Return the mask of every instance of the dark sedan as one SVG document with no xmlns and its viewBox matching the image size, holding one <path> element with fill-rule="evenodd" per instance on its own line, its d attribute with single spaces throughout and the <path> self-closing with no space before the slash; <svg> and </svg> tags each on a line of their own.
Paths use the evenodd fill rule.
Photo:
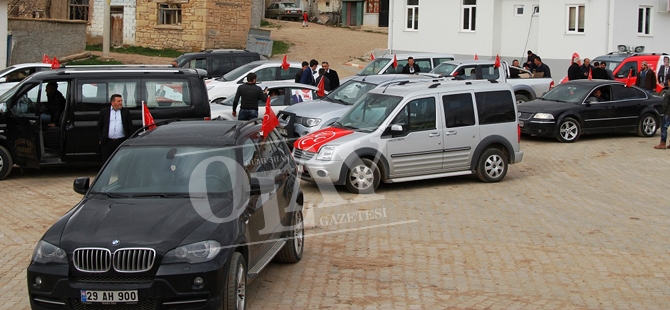
<svg viewBox="0 0 670 310">
<path fill-rule="evenodd" d="M 575 142 L 582 134 L 595 133 L 626 132 L 636 132 L 639 136 L 648 137 L 654 136 L 657 130 L 660 119 L 659 112 L 662 106 L 662 98 L 651 95 L 636 87 L 627 87 L 624 83 L 602 80 L 580 80 L 560 84 L 536 100 L 518 105 L 520 127 L 522 134 L 551 137 L 555 137 L 561 142 Z"/>
</svg>

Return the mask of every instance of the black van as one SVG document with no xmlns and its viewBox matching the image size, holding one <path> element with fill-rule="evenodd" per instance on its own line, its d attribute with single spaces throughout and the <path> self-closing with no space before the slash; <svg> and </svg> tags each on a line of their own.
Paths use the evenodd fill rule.
<svg viewBox="0 0 670 310">
<path fill-rule="evenodd" d="M 199 52 L 185 53 L 176 59 L 178 67 L 203 69 L 207 71 L 207 78 L 221 77 L 234 69 L 243 65 L 254 61 L 261 60 L 260 54 L 246 50 L 226 49 L 217 49 L 215 50 L 207 50 Z"/>
<path fill-rule="evenodd" d="M 198 69 L 131 67 L 91 67 L 89 68 L 66 68 L 36 73 L 0 96 L 0 180 L 5 178 L 10 172 L 14 163 L 21 167 L 36 168 L 46 165 L 77 164 L 99 164 L 102 160 L 98 141 L 97 122 L 101 108 L 109 107 L 111 94 L 120 94 L 123 98 L 123 107 L 130 110 L 131 114 L 133 131 L 142 127 L 142 101 L 146 102 L 155 121 L 177 118 L 181 119 L 210 120 L 210 107 L 204 80 L 206 71 Z M 59 120 L 52 120 L 55 126 L 48 126 L 41 120 L 47 100 L 45 88 L 49 82 L 56 82 L 60 93 L 64 96 L 66 103 Z"/>
</svg>

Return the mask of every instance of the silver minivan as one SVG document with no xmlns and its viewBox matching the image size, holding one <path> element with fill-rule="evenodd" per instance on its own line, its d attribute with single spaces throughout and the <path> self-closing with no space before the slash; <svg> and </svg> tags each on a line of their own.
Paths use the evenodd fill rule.
<svg viewBox="0 0 670 310">
<path fill-rule="evenodd" d="M 453 176 L 475 174 L 484 182 L 499 182 L 506 176 L 508 165 L 520 162 L 524 156 L 520 148 L 520 138 L 516 103 L 511 85 L 486 81 L 446 81 L 438 83 L 422 83 L 390 86 L 386 88 L 373 89 L 360 99 L 333 125 L 298 139 L 294 144 L 293 153 L 303 180 L 345 186 L 353 193 L 372 193 L 381 182 L 390 183 Z"/>
<path fill-rule="evenodd" d="M 395 54 L 396 59 L 398 64 L 396 68 L 392 67 L 394 54 L 386 54 L 378 57 L 372 61 L 356 75 L 362 76 L 382 74 L 401 74 L 403 68 L 408 62 L 409 57 L 413 58 L 415 63 L 420 67 L 420 72 L 427 73 L 431 71 L 435 67 L 441 63 L 447 61 L 454 60 L 455 58 L 454 54 L 436 53 L 410 53 L 406 54 Z"/>
</svg>

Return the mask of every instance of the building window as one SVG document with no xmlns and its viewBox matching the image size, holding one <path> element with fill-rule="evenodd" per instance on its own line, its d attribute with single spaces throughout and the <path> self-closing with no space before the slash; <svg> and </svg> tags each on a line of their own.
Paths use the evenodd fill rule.
<svg viewBox="0 0 670 310">
<path fill-rule="evenodd" d="M 650 33 L 651 21 L 651 7 L 639 7 L 638 12 L 638 34 L 649 35 Z"/>
<path fill-rule="evenodd" d="M 419 0 L 406 0 L 407 11 L 407 15 L 406 30 L 418 30 L 418 19 L 419 9 L 418 4 L 419 6 Z"/>
<path fill-rule="evenodd" d="M 581 5 L 582 6 L 568 6 L 568 18 L 567 25 L 568 23 L 567 33 L 584 33 L 584 24 L 585 10 L 585 6 Z"/>
<path fill-rule="evenodd" d="M 159 18 L 158 25 L 181 25 L 182 21 L 182 11 L 181 4 L 159 4 L 159 11 L 158 18 Z"/>
<path fill-rule="evenodd" d="M 463 18 L 463 25 L 462 30 L 467 31 L 475 31 L 476 27 L 475 28 L 476 22 L 476 0 L 463 0 L 462 14 Z"/>
<path fill-rule="evenodd" d="M 524 6 L 522 5 L 515 5 L 514 8 L 515 16 L 523 16 L 524 10 Z"/>
<path fill-rule="evenodd" d="M 367 13 L 379 13 L 379 7 L 380 5 L 379 0 L 368 0 L 367 11 Z"/>
<path fill-rule="evenodd" d="M 68 15 L 70 20 L 88 20 L 89 12 L 89 0 L 69 0 L 68 9 Z"/>
</svg>

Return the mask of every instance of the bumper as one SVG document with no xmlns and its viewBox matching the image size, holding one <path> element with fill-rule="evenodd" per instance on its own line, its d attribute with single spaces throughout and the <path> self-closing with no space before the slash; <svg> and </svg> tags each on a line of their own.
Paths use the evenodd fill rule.
<svg viewBox="0 0 670 310">
<path fill-rule="evenodd" d="M 521 128 L 521 133 L 524 134 L 542 136 L 551 137 L 555 137 L 555 131 L 556 125 L 554 121 L 546 121 L 526 120 L 522 120 L 524 125 Z"/>
<path fill-rule="evenodd" d="M 302 167 L 302 172 L 299 174 L 301 179 L 307 181 L 317 183 L 328 183 L 336 185 L 344 185 L 344 178 L 341 177 L 344 164 L 342 161 L 324 161 L 312 159 L 310 160 L 304 160 L 296 158 L 296 164 Z"/>
<path fill-rule="evenodd" d="M 27 273 L 28 289 L 31 309 L 97 309 L 104 304 L 88 304 L 81 301 L 81 290 L 118 291 L 137 290 L 138 302 L 128 305 L 116 304 L 124 309 L 134 308 L 147 309 L 220 309 L 223 303 L 223 279 L 225 279 L 225 265 L 213 270 L 215 264 L 190 265 L 184 264 L 161 266 L 155 276 L 138 276 L 134 274 L 127 274 L 119 276 L 100 276 L 91 273 L 80 277 L 69 275 L 69 266 L 48 266 L 31 264 Z M 196 277 L 200 277 L 204 280 L 202 285 L 197 286 L 192 283 Z M 38 286 L 35 282 L 38 276 L 42 280 L 42 284 Z M 103 305 L 112 309 L 118 309 L 110 305 Z"/>
<path fill-rule="evenodd" d="M 515 164 L 521 162 L 523 159 L 524 152 L 522 151 L 517 151 L 519 152 L 514 152 L 515 157 L 515 161 L 512 163 L 510 164 Z"/>
</svg>

